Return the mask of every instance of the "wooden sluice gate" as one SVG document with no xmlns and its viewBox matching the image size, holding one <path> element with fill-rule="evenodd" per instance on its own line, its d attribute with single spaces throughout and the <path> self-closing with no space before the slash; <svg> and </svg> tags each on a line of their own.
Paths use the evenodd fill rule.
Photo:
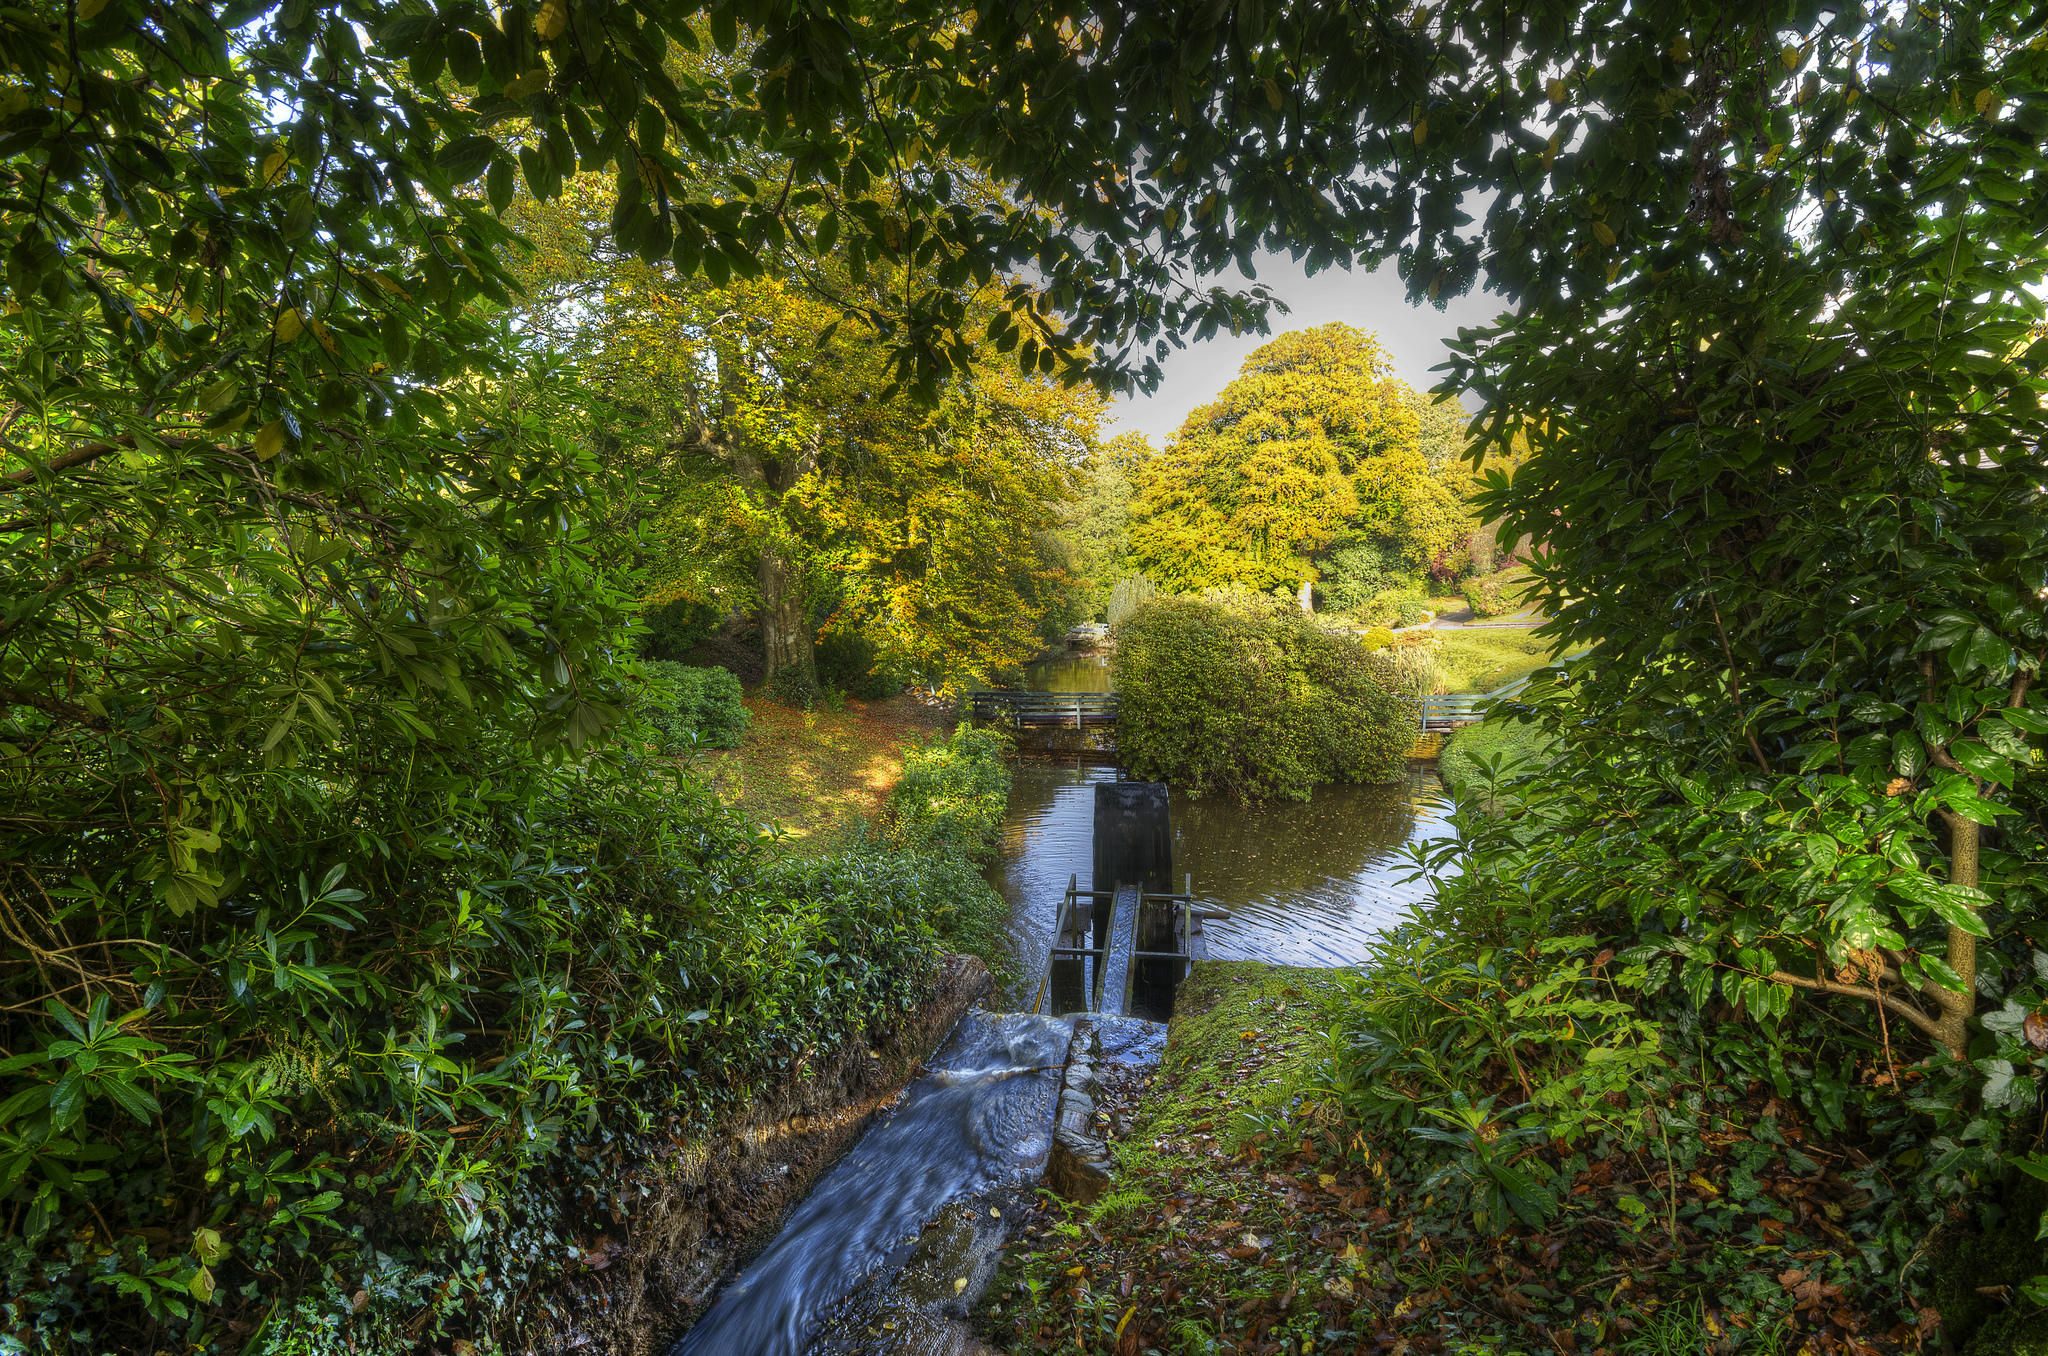
<svg viewBox="0 0 2048 1356">
<path fill-rule="evenodd" d="M 1075 872 L 1059 909 L 1047 961 L 1034 1000 L 1032 1012 L 1054 1015 L 1081 1012 L 1136 1016 L 1164 1021 L 1171 1014 L 1175 991 L 1205 950 L 1201 923 L 1216 914 L 1197 908 L 1190 878 L 1184 877 L 1180 891 L 1171 889 L 1171 832 L 1166 787 L 1157 783 L 1117 782 L 1096 787 L 1093 888 L 1081 889 Z"/>
</svg>

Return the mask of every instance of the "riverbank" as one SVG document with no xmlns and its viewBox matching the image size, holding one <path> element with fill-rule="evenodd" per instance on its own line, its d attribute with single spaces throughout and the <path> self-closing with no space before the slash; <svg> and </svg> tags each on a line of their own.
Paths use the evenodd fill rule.
<svg viewBox="0 0 2048 1356">
<path fill-rule="evenodd" d="M 892 1021 L 878 1024 L 798 1077 L 763 1091 L 723 1119 L 714 1134 L 697 1140 L 655 1130 L 615 1149 L 619 1194 L 636 1202 L 630 1214 L 608 1220 L 585 1217 L 586 1231 L 570 1246 L 564 1278 L 530 1306 L 524 1349 L 548 1353 L 590 1349 L 618 1356 L 661 1356 L 732 1277 L 773 1239 L 787 1211 L 806 1196 L 813 1182 L 845 1153 L 991 987 L 989 973 L 976 957 L 943 957 L 927 997 Z"/>
<path fill-rule="evenodd" d="M 875 822 L 902 773 L 906 752 L 952 728 L 950 708 L 930 705 L 907 692 L 885 700 L 869 702 L 849 697 L 841 711 L 820 705 L 808 711 L 791 709 L 757 695 L 745 700 L 752 722 L 739 748 L 696 754 L 697 768 L 719 794 L 756 823 L 780 827 L 787 850 L 814 856 L 843 845 L 859 824 Z"/>
<path fill-rule="evenodd" d="M 1162 1070 L 1142 1105 L 1116 1110 L 1115 1180 L 1092 1207 L 1043 1200 L 976 1316 L 984 1335 L 1012 1356 L 1038 1352 L 1218 1354 L 1587 1352 L 1590 1356 L 1702 1356 L 1751 1351 L 1806 1356 L 1860 1356 L 1941 1349 L 1942 1313 L 1915 1305 L 1862 1263 L 1861 1251 L 1883 1209 L 1862 1168 L 1869 1159 L 1853 1137 L 1826 1133 L 1765 1081 L 1743 1087 L 1679 1078 L 1669 1090 L 1689 1133 L 1643 1144 L 1523 1145 L 1498 1159 L 1502 1172 L 1549 1177 L 1563 1200 L 1543 1221 L 1474 1218 L 1479 1193 L 1422 1134 L 1453 1128 L 1426 1121 L 1402 1131 L 1363 1133 L 1341 1109 L 1348 980 L 1341 972 L 1237 962 L 1200 965 L 1180 994 Z M 1951 1325 L 1988 1300 L 1948 1279 Z"/>
</svg>

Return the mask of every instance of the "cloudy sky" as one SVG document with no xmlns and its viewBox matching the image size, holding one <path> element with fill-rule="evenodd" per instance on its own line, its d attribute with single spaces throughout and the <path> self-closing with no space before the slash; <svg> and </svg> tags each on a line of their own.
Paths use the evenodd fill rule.
<svg viewBox="0 0 2048 1356">
<path fill-rule="evenodd" d="M 1377 333 L 1392 357 L 1396 374 L 1419 390 L 1429 390 L 1441 377 L 1429 370 L 1444 360 L 1442 346 L 1460 327 L 1487 323 L 1500 309 L 1500 299 L 1475 292 L 1451 302 L 1444 311 L 1409 304 L 1392 263 L 1372 273 L 1327 270 L 1313 278 L 1282 254 L 1258 260 L 1259 276 L 1291 309 L 1270 319 L 1273 334 L 1340 321 Z M 1271 336 L 1220 336 L 1173 353 L 1163 362 L 1163 381 L 1150 396 L 1118 398 L 1112 406 L 1110 432 L 1138 431 L 1160 447 L 1192 409 L 1210 399 L 1235 376 L 1243 360 Z M 1242 275 L 1234 272 L 1219 279 L 1224 285 L 1244 285 Z"/>
</svg>

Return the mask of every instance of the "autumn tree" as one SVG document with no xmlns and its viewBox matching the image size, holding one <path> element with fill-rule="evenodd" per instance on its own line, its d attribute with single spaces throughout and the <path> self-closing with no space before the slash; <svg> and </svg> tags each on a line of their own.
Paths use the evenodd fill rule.
<svg viewBox="0 0 2048 1356">
<path fill-rule="evenodd" d="M 1285 335 L 1255 351 L 1216 400 L 1192 413 L 1164 452 L 1140 464 L 1131 535 L 1133 555 L 1153 579 L 1184 592 L 1227 585 L 1261 591 L 1315 578 L 1318 558 L 1338 543 L 1382 542 L 1414 570 L 1427 567 L 1471 530 L 1461 498 L 1471 471 L 1451 454 L 1455 405 L 1436 406 L 1393 377 L 1390 363 L 1377 338 L 1347 325 L 1333 324 Z M 1426 415 L 1431 440 L 1421 438 Z"/>
<path fill-rule="evenodd" d="M 524 265 L 536 323 L 579 356 L 596 412 L 591 436 L 639 471 L 631 515 L 651 569 L 649 601 L 716 595 L 749 607 L 758 619 L 765 670 L 800 693 L 810 686 L 817 624 L 863 631 L 890 666 L 937 681 L 1014 664 L 1036 648 L 1036 619 L 1052 599 L 1061 572 L 1039 545 L 1095 442 L 1101 397 L 999 364 L 974 362 L 937 385 L 935 398 L 920 402 L 894 382 L 879 329 L 895 300 L 881 280 L 858 281 L 841 258 L 768 252 L 762 276 L 716 282 L 620 251 L 604 220 L 608 191 L 591 181 L 572 183 L 550 204 L 521 203 L 512 215 L 536 245 Z"/>
</svg>

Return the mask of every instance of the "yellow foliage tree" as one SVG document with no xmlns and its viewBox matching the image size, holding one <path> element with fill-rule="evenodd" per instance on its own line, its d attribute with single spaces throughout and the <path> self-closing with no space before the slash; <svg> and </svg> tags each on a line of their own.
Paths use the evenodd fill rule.
<svg viewBox="0 0 2048 1356">
<path fill-rule="evenodd" d="M 1381 540 L 1418 570 L 1460 547 L 1474 526 L 1464 502 L 1473 475 L 1460 459 L 1465 412 L 1456 404 L 1434 404 L 1395 378 L 1377 337 L 1343 323 L 1283 335 L 1255 351 L 1215 401 L 1193 412 L 1164 451 L 1139 466 L 1130 534 L 1132 556 L 1145 572 L 1166 587 L 1185 592 L 1221 587 L 1267 590 L 1315 579 L 1320 554 L 1342 541 Z"/>
<path fill-rule="evenodd" d="M 641 491 L 621 528 L 650 572 L 650 604 L 683 597 L 751 607 L 759 619 L 765 672 L 794 669 L 807 686 L 818 624 L 862 631 L 891 667 L 935 682 L 984 673 L 1025 659 L 1036 646 L 1035 622 L 1061 580 L 1037 550 L 1033 534 L 1051 526 L 1095 444 L 1102 399 L 990 360 L 942 381 L 935 405 L 897 393 L 878 322 L 893 300 L 878 280 L 859 281 L 830 256 L 785 250 L 761 276 L 716 283 L 616 251 L 607 237 L 605 185 L 578 181 L 548 205 L 522 203 L 515 220 L 536 247 L 524 266 L 535 330 L 578 356 L 591 381 L 598 443 L 638 472 Z"/>
</svg>

